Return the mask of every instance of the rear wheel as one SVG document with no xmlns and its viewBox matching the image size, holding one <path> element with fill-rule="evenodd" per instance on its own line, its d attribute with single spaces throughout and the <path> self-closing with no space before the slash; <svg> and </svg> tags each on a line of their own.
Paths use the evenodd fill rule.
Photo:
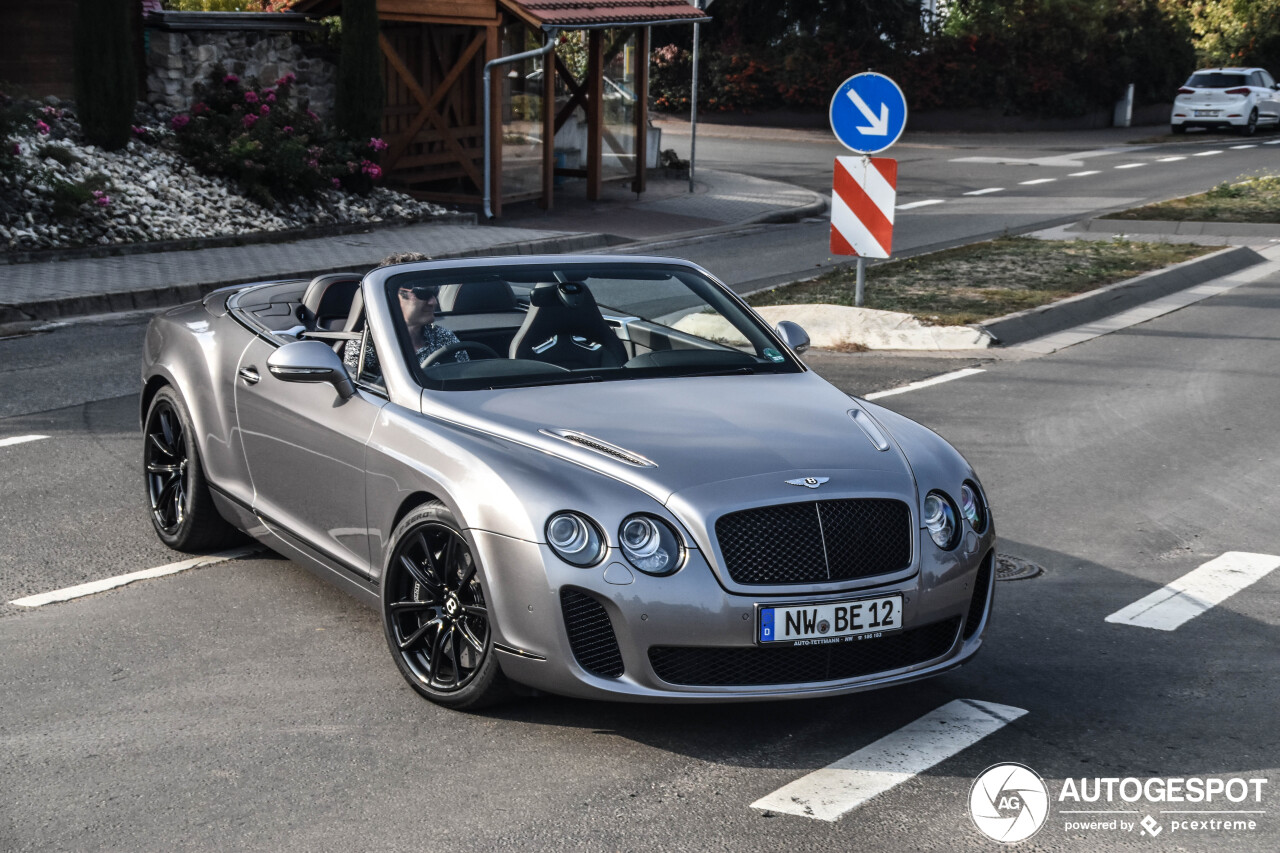
<svg viewBox="0 0 1280 853">
<path fill-rule="evenodd" d="M 506 699 L 511 694 L 494 652 L 491 616 L 473 554 L 451 512 L 437 500 L 417 508 L 406 516 L 393 533 L 390 559 L 384 569 L 381 585 L 381 605 L 385 635 L 397 667 L 411 686 L 424 697 L 445 706 L 465 710 L 478 709 Z"/>
<path fill-rule="evenodd" d="M 1185 134 L 1187 131 L 1186 125 L 1178 124 L 1171 124 L 1171 130 L 1172 134 L 1179 135 Z"/>
<path fill-rule="evenodd" d="M 160 389 L 152 401 L 145 420 L 143 462 L 151 520 L 159 538 L 172 549 L 187 552 L 208 551 L 233 544 L 242 537 L 218 512 L 213 503 L 202 467 L 191 420 L 180 397 L 172 387 Z"/>
<path fill-rule="evenodd" d="M 1240 127 L 1240 134 L 1244 136 L 1253 136 L 1256 132 L 1259 114 L 1255 107 L 1251 112 L 1245 125 Z"/>
</svg>

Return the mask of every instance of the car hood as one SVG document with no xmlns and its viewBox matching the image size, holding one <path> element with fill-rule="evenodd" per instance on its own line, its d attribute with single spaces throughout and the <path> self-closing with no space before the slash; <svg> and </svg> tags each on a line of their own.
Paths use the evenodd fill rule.
<svg viewBox="0 0 1280 853">
<path fill-rule="evenodd" d="M 840 490 L 858 492 L 875 483 L 877 490 L 915 494 L 911 472 L 896 443 L 887 441 L 888 450 L 879 450 L 849 414 L 860 404 L 813 373 L 797 374 L 630 380 L 506 390 L 424 394 L 422 413 L 536 448 L 629 483 L 666 505 L 675 494 L 696 489 L 718 495 L 716 502 L 758 503 L 759 491 L 746 487 L 763 475 L 776 475 L 778 499 L 797 499 L 801 490 L 785 483 L 786 479 L 829 476 L 828 471 L 842 470 L 841 482 L 814 494 L 832 498 Z M 627 462 L 606 448 L 592 447 L 562 437 L 567 430 L 641 458 Z"/>
</svg>

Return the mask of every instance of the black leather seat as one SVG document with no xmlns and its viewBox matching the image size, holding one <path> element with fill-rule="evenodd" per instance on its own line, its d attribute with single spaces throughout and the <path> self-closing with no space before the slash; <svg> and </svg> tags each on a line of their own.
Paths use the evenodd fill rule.
<svg viewBox="0 0 1280 853">
<path fill-rule="evenodd" d="M 491 280 L 472 282 L 460 285 L 444 285 L 439 293 L 440 311 L 452 314 L 500 313 L 514 311 L 516 307 L 516 299 L 511 287 L 506 281 Z"/>
<path fill-rule="evenodd" d="M 358 291 L 362 276 L 354 273 L 335 273 L 317 276 L 308 284 L 299 311 L 299 319 L 308 331 L 331 331 L 341 329 L 347 320 L 354 296 Z"/>
<path fill-rule="evenodd" d="M 627 361 L 627 354 L 622 342 L 604 320 L 589 289 L 580 281 L 539 283 L 531 290 L 529 311 L 511 343 L 509 353 L 512 359 L 539 360 L 571 369 L 620 366 Z"/>
</svg>

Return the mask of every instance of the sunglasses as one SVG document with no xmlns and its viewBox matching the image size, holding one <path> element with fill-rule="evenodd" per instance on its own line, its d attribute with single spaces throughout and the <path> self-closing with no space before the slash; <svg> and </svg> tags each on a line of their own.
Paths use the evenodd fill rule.
<svg viewBox="0 0 1280 853">
<path fill-rule="evenodd" d="M 438 296 L 438 288 L 433 286 L 415 286 L 411 287 L 400 288 L 400 295 L 404 296 L 409 293 L 418 299 L 423 301 L 427 301 Z"/>
</svg>

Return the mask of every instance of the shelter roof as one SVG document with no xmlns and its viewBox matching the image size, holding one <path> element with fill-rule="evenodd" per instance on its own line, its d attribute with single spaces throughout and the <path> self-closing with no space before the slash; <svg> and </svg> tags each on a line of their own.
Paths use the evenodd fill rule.
<svg viewBox="0 0 1280 853">
<path fill-rule="evenodd" d="M 608 26 L 642 25 L 658 22 L 708 20 L 708 15 L 685 0 L 495 0 L 494 9 L 499 5 L 535 27 L 556 27 L 569 29 Z M 451 14 L 452 0 L 383 0 L 379 5 L 381 11 L 393 6 L 398 11 L 426 15 Z M 296 0 L 291 10 L 313 14 L 335 14 L 341 7 L 341 0 Z"/>
</svg>

